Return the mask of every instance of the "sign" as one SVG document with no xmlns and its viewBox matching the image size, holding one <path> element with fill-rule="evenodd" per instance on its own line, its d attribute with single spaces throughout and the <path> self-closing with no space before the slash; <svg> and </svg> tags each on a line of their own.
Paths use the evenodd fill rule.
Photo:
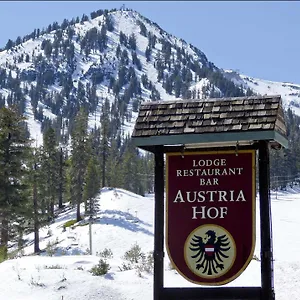
<svg viewBox="0 0 300 300">
<path fill-rule="evenodd" d="M 181 275 L 191 282 L 203 285 L 223 285 L 237 278 L 245 269 L 252 259 L 255 245 L 255 150 L 241 150 L 237 152 L 232 151 L 197 152 L 181 153 L 168 153 L 166 165 L 167 194 L 166 213 L 166 245 L 170 259 L 174 266 Z"/>
</svg>

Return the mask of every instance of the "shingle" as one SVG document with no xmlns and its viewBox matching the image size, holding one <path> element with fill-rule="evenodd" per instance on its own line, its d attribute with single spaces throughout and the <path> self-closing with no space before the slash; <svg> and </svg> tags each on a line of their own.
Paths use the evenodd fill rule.
<svg viewBox="0 0 300 300">
<path fill-rule="evenodd" d="M 196 115 L 194 114 L 190 114 L 188 117 L 189 120 L 193 120 L 196 119 Z"/>
<path fill-rule="evenodd" d="M 192 124 L 192 126 L 197 127 L 198 127 L 202 126 L 203 122 L 203 120 L 196 120 L 198 121 L 193 121 Z"/>
<path fill-rule="evenodd" d="M 170 129 L 169 134 L 179 134 L 183 133 L 183 130 L 185 129 L 181 128 L 172 128 L 174 129 Z"/>
<path fill-rule="evenodd" d="M 212 112 L 219 112 L 220 110 L 220 106 L 215 106 L 212 108 Z"/>
<path fill-rule="evenodd" d="M 212 111 L 212 107 L 210 106 L 208 107 L 204 107 L 203 110 L 204 113 L 211 113 Z"/>
<path fill-rule="evenodd" d="M 242 131 L 245 131 L 249 129 L 249 124 L 243 124 L 242 127 Z"/>
<path fill-rule="evenodd" d="M 189 127 L 185 127 L 184 129 L 184 133 L 194 133 L 195 132 L 195 128 Z"/>
<path fill-rule="evenodd" d="M 267 130 L 268 129 L 273 129 L 274 128 L 273 124 L 267 123 L 266 124 L 262 124 L 262 128 Z"/>
<path fill-rule="evenodd" d="M 249 130 L 253 129 L 254 130 L 260 129 L 264 126 L 261 124 L 249 124 Z"/>
<path fill-rule="evenodd" d="M 170 121 L 172 122 L 180 120 L 180 116 L 175 115 L 171 115 L 170 117 Z"/>
<path fill-rule="evenodd" d="M 232 125 L 231 130 L 241 130 L 242 129 L 242 125 L 240 124 L 235 124 L 237 125 Z"/>
<path fill-rule="evenodd" d="M 230 111 L 230 106 L 228 105 L 224 105 L 220 107 L 220 112 L 226 112 Z"/>
<path fill-rule="evenodd" d="M 266 116 L 266 111 L 265 110 L 261 110 L 257 112 L 257 116 Z"/>
<path fill-rule="evenodd" d="M 278 130 L 286 136 L 286 128 L 284 120 L 284 113 L 281 104 L 281 100 L 280 96 L 253 96 L 247 97 L 216 99 L 210 99 L 209 101 L 199 100 L 186 101 L 186 100 L 144 103 L 141 105 L 133 133 L 133 137 L 157 135 L 182 134 L 213 132 L 219 132 L 255 130 Z"/>
<path fill-rule="evenodd" d="M 170 120 L 171 116 L 167 115 L 168 116 L 159 116 L 159 122 L 166 122 Z"/>
<path fill-rule="evenodd" d="M 206 127 L 199 127 L 195 128 L 195 133 L 202 133 L 206 132 Z"/>
<path fill-rule="evenodd" d="M 233 104 L 236 105 L 244 105 L 244 99 L 239 99 L 241 100 L 237 100 L 233 101 Z"/>
<path fill-rule="evenodd" d="M 223 121 L 224 126 L 225 125 L 229 125 L 232 124 L 232 119 L 230 118 L 226 119 Z"/>
</svg>

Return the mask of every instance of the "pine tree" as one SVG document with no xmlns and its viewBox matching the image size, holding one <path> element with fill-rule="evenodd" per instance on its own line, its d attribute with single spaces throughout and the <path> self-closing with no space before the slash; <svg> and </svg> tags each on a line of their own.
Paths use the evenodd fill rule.
<svg viewBox="0 0 300 300">
<path fill-rule="evenodd" d="M 54 218 L 54 205 L 58 203 L 59 169 L 59 158 L 58 154 L 56 137 L 54 129 L 50 126 L 45 132 L 43 136 L 43 157 L 42 168 L 44 173 L 45 179 L 45 190 L 44 197 L 49 208 L 47 209 L 50 219 Z"/>
<path fill-rule="evenodd" d="M 143 158 L 142 172 L 143 172 L 145 180 L 145 190 L 149 193 L 153 193 L 154 191 L 154 155 L 151 153 L 146 153 L 144 157 Z"/>
<path fill-rule="evenodd" d="M 122 168 L 124 171 L 123 175 L 124 177 L 124 188 L 133 192 L 143 195 L 145 191 L 144 187 L 142 184 L 141 172 L 144 172 L 141 170 L 141 166 L 137 150 L 136 149 L 133 145 L 131 141 L 128 139 L 125 146 L 126 148 L 123 157 L 122 164 Z"/>
<path fill-rule="evenodd" d="M 14 43 L 10 38 L 6 44 L 5 49 L 5 50 L 9 50 L 10 49 L 14 46 Z"/>
<path fill-rule="evenodd" d="M 121 187 L 125 184 L 123 182 L 124 180 L 124 171 L 122 168 L 120 153 L 120 152 L 118 148 L 117 140 L 113 140 L 111 143 L 111 148 L 110 146 L 107 162 L 107 178 L 108 186 L 113 187 Z"/>
<path fill-rule="evenodd" d="M 38 213 L 38 200 L 37 181 L 37 175 L 38 165 L 36 160 L 34 160 L 33 165 L 33 182 L 32 186 L 33 190 L 33 197 L 32 195 L 33 201 L 33 208 L 34 232 L 34 253 L 38 253 L 40 251 L 39 244 L 39 226 L 40 228 Z"/>
<path fill-rule="evenodd" d="M 58 177 L 58 183 L 59 181 L 58 188 L 58 208 L 63 208 L 63 197 L 65 190 L 65 182 L 66 184 L 65 171 L 66 167 L 64 151 L 63 150 L 61 146 L 59 154 Z"/>
<path fill-rule="evenodd" d="M 91 216 L 95 215 L 97 208 L 96 197 L 99 191 L 100 187 L 100 182 L 98 170 L 97 165 L 97 161 L 94 155 L 93 157 L 91 157 L 88 164 L 87 169 L 84 188 L 83 195 L 83 199 L 86 204 L 86 214 L 90 215 Z"/>
<path fill-rule="evenodd" d="M 146 27 L 143 22 L 139 21 L 137 21 L 137 22 L 140 27 L 140 34 L 146 37 L 147 37 L 147 31 Z"/>
<path fill-rule="evenodd" d="M 129 37 L 128 41 L 128 45 L 130 49 L 135 50 L 136 50 L 136 38 L 134 33 L 132 33 Z"/>
<path fill-rule="evenodd" d="M 71 168 L 70 172 L 71 178 L 71 195 L 74 205 L 75 203 L 77 208 L 76 213 L 76 217 L 77 221 L 81 221 L 80 209 L 80 205 L 83 200 L 83 189 L 86 170 L 87 161 L 88 159 L 87 136 L 88 116 L 84 109 L 80 109 L 79 113 L 76 116 L 75 120 L 74 127 L 71 133 L 72 140 L 71 143 L 72 147 L 71 154 Z"/>
<path fill-rule="evenodd" d="M 42 167 L 43 159 L 44 159 L 43 154 L 42 147 L 32 149 L 28 165 L 29 169 L 28 184 L 29 188 L 28 199 L 30 199 L 27 205 L 27 213 L 26 217 L 27 219 L 27 223 L 33 223 L 33 228 L 31 227 L 28 229 L 33 229 L 34 235 L 34 253 L 40 253 L 39 238 L 40 237 L 39 232 L 40 228 L 48 223 L 48 215 L 46 212 L 49 206 L 45 206 L 44 195 L 43 191 L 45 190 L 44 186 L 47 179 L 44 175 L 44 171 Z"/>
<path fill-rule="evenodd" d="M 28 158 L 29 145 L 30 141 L 25 135 L 24 122 L 25 118 L 19 114 L 16 107 L 6 108 L 4 107 L 0 109 L 0 161 L 1 165 L 0 172 L 0 215 L 1 219 L 0 244 L 0 248 L 6 256 L 7 250 L 7 246 L 9 238 L 9 226 L 13 216 L 20 213 L 19 212 L 22 208 L 23 203 L 27 201 L 24 192 L 26 187 L 24 183 L 24 177 L 26 173 L 26 162 Z"/>
<path fill-rule="evenodd" d="M 146 61 L 149 62 L 150 61 L 151 53 L 151 49 L 148 45 L 145 51 Z"/>
<path fill-rule="evenodd" d="M 106 180 L 107 174 L 106 175 L 107 167 L 107 161 L 109 149 L 109 141 L 110 133 L 109 128 L 110 122 L 109 118 L 110 112 L 110 105 L 108 99 L 106 98 L 105 102 L 102 108 L 101 119 L 101 143 L 100 147 L 101 151 L 101 157 L 100 162 L 101 160 L 102 178 L 102 186 L 103 188 L 106 184 Z"/>
</svg>

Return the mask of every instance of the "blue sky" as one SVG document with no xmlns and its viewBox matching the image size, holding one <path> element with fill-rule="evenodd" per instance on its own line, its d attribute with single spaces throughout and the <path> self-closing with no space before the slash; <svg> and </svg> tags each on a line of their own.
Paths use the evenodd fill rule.
<svg viewBox="0 0 300 300">
<path fill-rule="evenodd" d="M 210 61 L 221 68 L 238 70 L 242 73 L 254 77 L 276 81 L 282 81 L 300 83 L 300 62 L 299 58 L 300 50 L 300 2 L 291 1 L 168 1 L 21 1 L 0 1 L 0 47 L 4 47 L 9 38 L 14 40 L 19 36 L 23 36 L 30 33 L 36 28 L 43 28 L 56 21 L 60 24 L 64 18 L 71 19 L 77 16 L 81 17 L 84 12 L 89 16 L 90 12 L 100 9 L 120 8 L 124 3 L 126 7 L 135 10 L 156 23 L 166 31 L 192 44 L 204 52 Z"/>
</svg>

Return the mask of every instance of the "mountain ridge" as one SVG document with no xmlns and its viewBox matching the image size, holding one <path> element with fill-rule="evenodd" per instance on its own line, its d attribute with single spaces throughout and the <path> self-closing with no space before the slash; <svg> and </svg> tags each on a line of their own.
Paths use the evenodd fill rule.
<svg viewBox="0 0 300 300">
<path fill-rule="evenodd" d="M 245 88 L 249 88 L 261 95 L 273 95 L 278 94 L 282 96 L 283 102 L 283 106 L 285 110 L 290 108 L 296 115 L 300 116 L 300 84 L 290 83 L 292 82 L 286 82 L 274 81 L 258 78 L 252 77 L 244 74 L 240 74 L 233 70 L 224 70 L 227 77 L 231 79 L 235 83 L 244 85 Z"/>
<path fill-rule="evenodd" d="M 54 23 L 45 30 L 33 32 L 27 40 L 18 44 L 11 43 L 10 47 L 0 53 L 0 105 L 17 103 L 28 118 L 30 134 L 41 143 L 43 129 L 51 125 L 65 128 L 60 134 L 68 141 L 70 130 L 69 125 L 82 105 L 89 111 L 89 128 L 99 127 L 101 122 L 101 111 L 106 99 L 111 109 L 115 110 L 113 119 L 121 118 L 121 124 L 116 125 L 115 135 L 130 135 L 137 113 L 139 104 L 143 101 L 186 99 L 200 99 L 222 97 L 230 97 L 265 93 L 269 92 L 263 80 L 259 81 L 250 77 L 216 67 L 201 50 L 179 38 L 164 31 L 160 26 L 133 10 L 127 9 L 100 10 L 91 14 L 92 18 L 83 15 L 81 20 L 65 21 L 60 25 Z M 295 112 L 300 114 L 298 110 L 300 92 L 293 87 L 291 93 L 285 92 L 282 96 L 285 108 L 292 107 Z M 270 90 L 270 94 L 278 94 L 277 91 L 282 91 L 277 83 L 277 89 Z"/>
</svg>

